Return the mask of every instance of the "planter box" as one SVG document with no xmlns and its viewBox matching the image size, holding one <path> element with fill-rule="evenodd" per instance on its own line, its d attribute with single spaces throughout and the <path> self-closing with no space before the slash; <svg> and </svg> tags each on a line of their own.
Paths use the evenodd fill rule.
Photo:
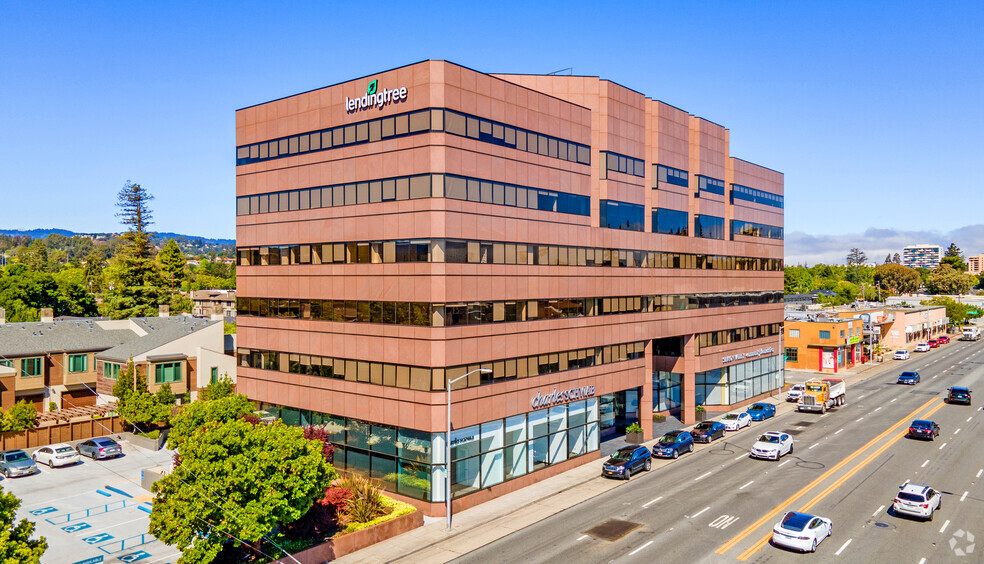
<svg viewBox="0 0 984 564">
<path fill-rule="evenodd" d="M 160 450 L 165 443 L 170 429 L 166 429 L 161 431 L 157 439 L 153 439 L 145 437 L 129 432 L 121 433 L 122 436 L 132 444 L 149 450 L 156 451 Z"/>
<path fill-rule="evenodd" d="M 369 528 L 332 538 L 327 542 L 292 555 L 294 558 L 285 558 L 274 561 L 275 564 L 319 564 L 332 560 L 390 538 L 407 532 L 423 525 L 423 513 L 418 510 L 413 512 Z"/>
<path fill-rule="evenodd" d="M 626 442 L 630 444 L 642 444 L 644 440 L 642 431 L 637 433 L 626 433 L 625 438 Z"/>
<path fill-rule="evenodd" d="M 701 422 L 707 419 L 708 416 L 706 411 L 697 411 L 699 412 L 695 412 L 695 419 L 697 422 Z"/>
</svg>

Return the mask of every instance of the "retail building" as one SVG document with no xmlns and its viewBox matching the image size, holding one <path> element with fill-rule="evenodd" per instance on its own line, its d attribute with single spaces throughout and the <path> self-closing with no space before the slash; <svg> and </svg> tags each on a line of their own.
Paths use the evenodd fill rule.
<svg viewBox="0 0 984 564">
<path fill-rule="evenodd" d="M 239 387 L 262 408 L 292 424 L 323 424 L 333 435 L 339 468 L 368 473 L 433 514 L 442 514 L 445 462 L 446 382 L 460 378 L 451 395 L 451 476 L 456 508 L 470 506 L 598 457 L 600 443 L 638 420 L 650 438 L 652 412 L 675 412 L 691 423 L 697 406 L 719 412 L 745 405 L 781 386 L 777 355 L 783 310 L 783 174 L 730 155 L 728 129 L 604 79 L 576 76 L 488 75 L 445 61 L 426 61 L 242 109 L 236 112 Z"/>
</svg>

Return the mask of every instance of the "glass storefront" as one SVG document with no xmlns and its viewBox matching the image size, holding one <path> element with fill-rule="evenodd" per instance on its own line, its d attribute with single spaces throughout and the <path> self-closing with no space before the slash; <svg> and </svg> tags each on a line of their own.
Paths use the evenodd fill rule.
<svg viewBox="0 0 984 564">
<path fill-rule="evenodd" d="M 755 396 L 778 389 L 784 384 L 779 369 L 779 355 L 772 356 L 698 373 L 695 376 L 695 406 L 711 405 L 731 405 Z"/>
<path fill-rule="evenodd" d="M 631 389 L 603 395 L 599 397 L 600 407 L 600 424 L 601 440 L 607 440 L 623 434 L 628 425 L 638 421 L 638 409 L 639 393 L 638 389 Z"/>
</svg>

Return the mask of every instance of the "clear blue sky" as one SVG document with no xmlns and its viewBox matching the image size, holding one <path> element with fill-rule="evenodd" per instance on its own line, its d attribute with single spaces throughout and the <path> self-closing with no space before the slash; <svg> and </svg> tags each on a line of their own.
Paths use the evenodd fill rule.
<svg viewBox="0 0 984 564">
<path fill-rule="evenodd" d="M 128 178 L 154 193 L 155 229 L 218 237 L 234 237 L 234 111 L 238 108 L 429 58 L 446 59 L 486 72 L 545 73 L 572 66 L 576 74 L 600 75 L 730 128 L 732 154 L 786 173 L 786 231 L 822 235 L 861 233 L 867 228 L 944 233 L 981 222 L 984 100 L 984 3 L 745 2 L 585 3 L 386 3 L 377 1 L 336 3 L 4 3 L 0 27 L 0 228 L 60 227 L 80 231 L 119 230 L 113 207 L 116 193 Z M 984 252 L 965 242 L 964 251 Z"/>
</svg>

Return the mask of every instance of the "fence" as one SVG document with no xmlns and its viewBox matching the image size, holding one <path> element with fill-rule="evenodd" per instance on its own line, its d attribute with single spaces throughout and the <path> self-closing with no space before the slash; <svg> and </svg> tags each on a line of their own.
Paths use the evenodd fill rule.
<svg viewBox="0 0 984 564">
<path fill-rule="evenodd" d="M 23 431 L 0 433 L 0 450 L 32 448 L 57 443 L 81 440 L 122 432 L 124 428 L 124 421 L 117 416 L 48 425 Z"/>
</svg>

